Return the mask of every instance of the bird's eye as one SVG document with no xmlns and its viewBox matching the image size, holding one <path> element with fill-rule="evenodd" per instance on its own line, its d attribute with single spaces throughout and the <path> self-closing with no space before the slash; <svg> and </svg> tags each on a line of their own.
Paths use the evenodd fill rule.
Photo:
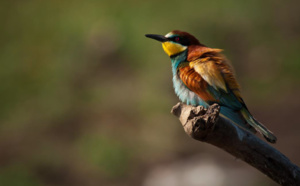
<svg viewBox="0 0 300 186">
<path fill-rule="evenodd" d="M 175 37 L 175 41 L 177 42 L 181 40 L 180 39 L 179 37 Z"/>
</svg>

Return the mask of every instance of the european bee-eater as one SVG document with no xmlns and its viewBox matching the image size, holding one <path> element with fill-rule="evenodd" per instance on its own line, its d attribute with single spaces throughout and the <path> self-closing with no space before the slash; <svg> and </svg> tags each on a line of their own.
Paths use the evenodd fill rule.
<svg viewBox="0 0 300 186">
<path fill-rule="evenodd" d="M 237 82 L 229 62 L 223 54 L 221 49 L 211 48 L 207 47 L 199 42 L 195 37 L 186 32 L 175 30 L 166 35 L 146 34 L 146 36 L 161 42 L 163 49 L 171 59 L 173 78 L 173 84 L 175 92 L 181 101 L 189 105 L 197 106 L 201 105 L 207 108 L 210 104 L 217 103 L 220 105 L 220 115 L 238 125 L 253 132 L 258 131 L 271 143 L 275 143 L 277 139 L 267 128 L 256 120 L 250 113 L 246 106 L 246 105 L 241 96 L 239 84 Z"/>
</svg>

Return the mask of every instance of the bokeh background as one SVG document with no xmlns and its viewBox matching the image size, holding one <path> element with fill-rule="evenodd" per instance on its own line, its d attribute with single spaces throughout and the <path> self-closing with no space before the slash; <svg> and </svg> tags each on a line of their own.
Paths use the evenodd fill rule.
<svg viewBox="0 0 300 186">
<path fill-rule="evenodd" d="M 51 1 L 29 0 L 27 1 L 2 1 L 0 8 L 0 59 L 1 63 L 0 74 L 1 84 L 0 89 L 0 185 L 11 186 L 36 186 L 40 185 L 53 186 L 97 186 L 101 185 L 118 186 L 211 186 L 254 185 L 271 186 L 276 184 L 255 169 L 217 148 L 191 139 L 184 132 L 177 118 L 170 114 L 171 107 L 177 103 L 178 99 L 173 92 L 170 60 L 163 51 L 159 43 L 144 37 L 146 33 L 165 34 L 174 29 L 188 31 L 197 37 L 202 43 L 214 48 L 222 48 L 235 67 L 245 101 L 254 115 L 277 135 L 279 141 L 274 146 L 286 155 L 295 163 L 300 165 L 300 128 L 298 114 L 300 110 L 300 1 L 261 0 L 243 1 L 238 0 L 214 1 L 175 1 L 143 1 L 131 0 L 99 1 L 95 0 Z"/>
</svg>

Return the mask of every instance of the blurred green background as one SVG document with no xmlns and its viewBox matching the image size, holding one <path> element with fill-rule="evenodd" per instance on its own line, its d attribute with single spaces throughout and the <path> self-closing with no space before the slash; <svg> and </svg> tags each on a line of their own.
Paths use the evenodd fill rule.
<svg viewBox="0 0 300 186">
<path fill-rule="evenodd" d="M 27 1 L 2 1 L 0 8 L 0 59 L 1 63 L 0 74 L 1 83 L 0 90 L 0 185 L 11 186 L 32 186 L 43 185 L 80 186 L 109 185 L 116 186 L 207 185 L 260 185 L 267 186 L 276 184 L 256 170 L 226 153 L 210 145 L 194 141 L 185 134 L 177 118 L 170 114 L 171 107 L 177 103 L 178 99 L 173 92 L 170 60 L 163 51 L 160 44 L 144 37 L 146 33 L 165 34 L 174 29 L 188 31 L 197 37 L 202 43 L 215 48 L 222 48 L 235 67 L 245 101 L 254 115 L 277 135 L 278 143 L 274 146 L 289 157 L 296 164 L 300 165 L 300 127 L 297 115 L 300 109 L 300 1 L 261 0 L 245 1 L 234 0 L 220 1 L 160 1 L 156 0 L 148 1 L 127 0 L 105 1 L 88 0 L 84 1 L 51 1 L 29 0 Z"/>
</svg>

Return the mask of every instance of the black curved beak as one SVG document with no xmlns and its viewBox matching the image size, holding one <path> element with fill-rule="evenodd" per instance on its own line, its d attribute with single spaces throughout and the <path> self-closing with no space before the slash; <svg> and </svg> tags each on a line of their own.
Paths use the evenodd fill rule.
<svg viewBox="0 0 300 186">
<path fill-rule="evenodd" d="M 149 38 L 154 39 L 161 42 L 165 42 L 169 40 L 164 36 L 163 35 L 151 34 L 146 34 L 145 36 Z"/>
</svg>

